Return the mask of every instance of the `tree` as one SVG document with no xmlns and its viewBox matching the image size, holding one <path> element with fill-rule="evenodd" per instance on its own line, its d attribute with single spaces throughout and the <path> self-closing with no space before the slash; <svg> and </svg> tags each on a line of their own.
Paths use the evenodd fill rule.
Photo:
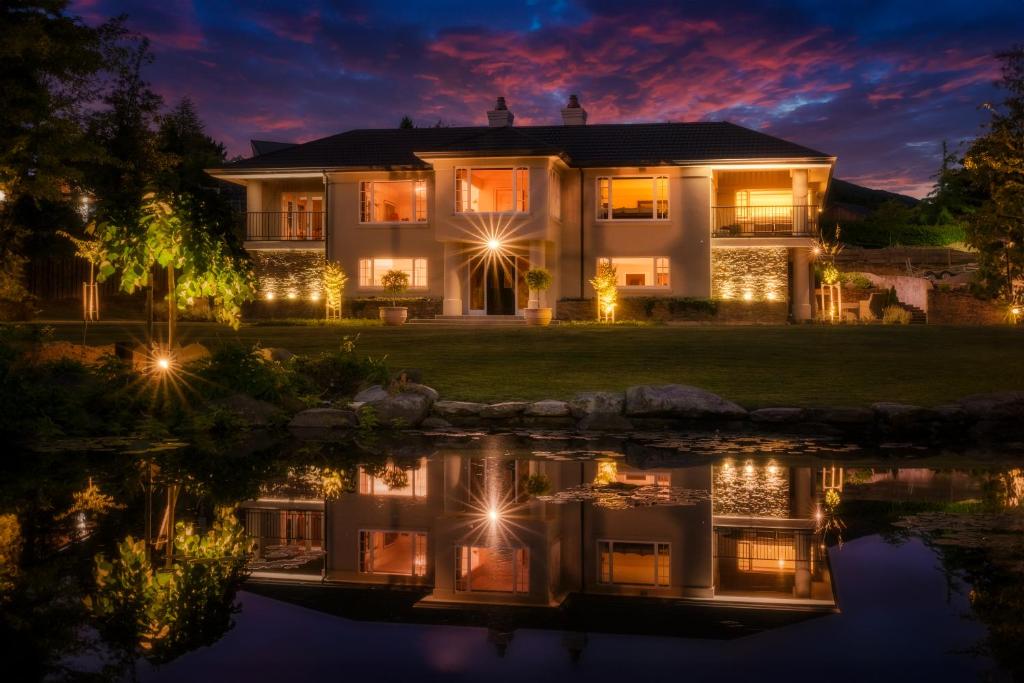
<svg viewBox="0 0 1024 683">
<path fill-rule="evenodd" d="M 1002 78 L 998 85 L 1008 94 L 1000 105 L 985 104 L 991 115 L 986 132 L 971 144 L 964 158 L 963 166 L 973 182 L 984 194 L 985 198 L 967 220 L 967 242 L 979 251 L 979 285 L 985 293 L 1004 296 L 1009 301 L 1017 301 L 1022 295 L 1016 283 L 1024 276 L 1024 45 L 998 54 L 1002 62 Z"/>
<path fill-rule="evenodd" d="M 412 119 L 407 115 L 403 115 L 399 125 L 399 129 L 412 129 L 415 127 Z"/>
</svg>

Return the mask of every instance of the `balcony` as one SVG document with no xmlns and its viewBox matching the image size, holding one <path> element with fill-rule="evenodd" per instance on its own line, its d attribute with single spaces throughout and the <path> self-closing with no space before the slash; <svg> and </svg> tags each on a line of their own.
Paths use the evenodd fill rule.
<svg viewBox="0 0 1024 683">
<path fill-rule="evenodd" d="M 245 212 L 245 240 L 250 241 L 318 241 L 324 239 L 324 230 L 325 212 L 278 212 L 258 211 L 260 212 Z"/>
<path fill-rule="evenodd" d="M 819 206 L 809 204 L 788 206 L 713 206 L 713 237 L 816 237 L 819 232 Z"/>
</svg>

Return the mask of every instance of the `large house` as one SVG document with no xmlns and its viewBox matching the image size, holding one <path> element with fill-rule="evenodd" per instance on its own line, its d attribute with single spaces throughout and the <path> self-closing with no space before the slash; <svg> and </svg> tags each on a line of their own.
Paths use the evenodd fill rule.
<svg viewBox="0 0 1024 683">
<path fill-rule="evenodd" d="M 488 126 L 470 127 L 354 130 L 302 144 L 256 143 L 253 157 L 208 170 L 215 177 L 246 186 L 246 245 L 256 260 L 262 300 L 319 299 L 323 259 L 339 262 L 349 275 L 347 298 L 380 296 L 382 275 L 393 268 L 408 272 L 411 294 L 436 300 L 436 312 L 447 316 L 514 315 L 531 304 L 523 275 L 532 266 L 551 270 L 555 283 L 534 305 L 558 307 L 560 302 L 594 298 L 589 282 L 603 261 L 615 265 L 621 297 L 691 297 L 762 309 L 777 317 L 805 320 L 813 315 L 812 253 L 818 232 L 818 215 L 831 178 L 835 157 L 728 122 L 628 124 L 587 124 L 587 114 L 574 95 L 561 112 L 563 125 L 517 126 L 502 97 L 487 115 Z"/>
</svg>

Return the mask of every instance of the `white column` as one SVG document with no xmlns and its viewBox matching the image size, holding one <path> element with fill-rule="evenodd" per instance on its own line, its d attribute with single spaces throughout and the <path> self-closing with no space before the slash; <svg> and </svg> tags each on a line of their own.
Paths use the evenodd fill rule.
<svg viewBox="0 0 1024 683">
<path fill-rule="evenodd" d="M 799 321 L 809 320 L 812 316 L 810 297 L 810 285 L 809 248 L 799 247 L 792 249 L 793 259 L 793 266 L 792 270 L 793 276 L 792 290 L 793 294 L 792 308 L 794 320 Z"/>
<path fill-rule="evenodd" d="M 443 249 L 444 284 L 443 315 L 459 316 L 463 315 L 463 307 L 461 295 L 464 257 L 461 253 L 462 244 L 455 242 L 445 242 Z"/>
<path fill-rule="evenodd" d="M 807 212 L 805 207 L 808 203 L 808 178 L 806 169 L 795 169 L 791 171 L 792 181 L 793 227 L 794 234 L 806 234 L 807 230 Z"/>
<path fill-rule="evenodd" d="M 530 268 L 545 268 L 545 242 L 538 240 L 531 240 L 529 243 L 529 258 Z M 546 307 L 545 303 L 546 299 L 546 292 L 538 292 L 531 290 L 529 294 L 530 298 L 528 305 L 529 308 L 535 308 Z"/>
</svg>

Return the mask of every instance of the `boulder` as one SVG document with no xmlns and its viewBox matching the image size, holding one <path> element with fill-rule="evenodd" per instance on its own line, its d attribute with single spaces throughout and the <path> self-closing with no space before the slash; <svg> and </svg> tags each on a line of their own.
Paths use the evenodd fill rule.
<svg viewBox="0 0 1024 683">
<path fill-rule="evenodd" d="M 364 402 L 360 410 L 373 409 L 379 424 L 384 426 L 413 427 L 419 426 L 429 413 L 432 401 L 421 393 L 403 392 L 375 400 Z"/>
<path fill-rule="evenodd" d="M 176 347 L 173 352 L 174 362 L 180 365 L 186 365 L 201 359 L 207 358 L 211 355 L 209 350 L 204 345 L 197 343 L 192 343 L 182 347 Z"/>
<path fill-rule="evenodd" d="M 512 418 L 523 414 L 529 404 L 528 402 L 513 401 L 488 405 L 484 405 L 479 414 L 483 418 L 494 418 L 498 419 L 505 418 Z"/>
<path fill-rule="evenodd" d="M 795 407 L 771 407 L 755 410 L 750 412 L 750 418 L 753 422 L 762 423 L 795 423 L 801 421 L 805 415 L 805 411 L 801 408 Z"/>
<path fill-rule="evenodd" d="M 345 429 L 357 427 L 357 415 L 353 411 L 330 408 L 312 408 L 297 413 L 288 424 L 289 428 L 298 429 L 306 428 L 317 429 Z"/>
<path fill-rule="evenodd" d="M 937 419 L 939 415 L 936 411 L 918 406 L 889 402 L 880 402 L 871 405 L 876 417 L 882 423 L 893 425 L 899 425 L 929 421 Z"/>
<path fill-rule="evenodd" d="M 608 392 L 584 392 L 576 395 L 568 404 L 572 415 L 578 419 L 596 413 L 600 414 L 621 415 L 625 404 L 624 394 Z"/>
<path fill-rule="evenodd" d="M 451 423 L 439 417 L 433 416 L 429 416 L 422 421 L 419 428 L 432 430 L 437 429 L 445 429 L 451 427 Z"/>
<path fill-rule="evenodd" d="M 625 415 L 630 416 L 660 416 L 680 418 L 710 418 L 731 419 L 747 417 L 747 411 L 740 406 L 708 391 L 693 386 L 671 384 L 660 386 L 642 385 L 628 388 L 625 397 Z"/>
<path fill-rule="evenodd" d="M 277 347 L 266 347 L 258 349 L 258 355 L 265 360 L 283 363 L 287 362 L 296 356 L 295 354 L 285 348 Z"/>
<path fill-rule="evenodd" d="M 429 399 L 432 403 L 437 401 L 439 398 L 439 393 L 431 387 L 419 383 L 409 382 L 402 387 L 402 392 L 409 392 L 421 394 Z"/>
<path fill-rule="evenodd" d="M 578 423 L 577 428 L 581 431 L 632 431 L 634 427 L 628 418 L 618 413 L 609 413 L 605 412 L 601 413 L 596 412 L 585 415 Z"/>
<path fill-rule="evenodd" d="M 436 415 L 443 417 L 459 417 L 476 416 L 480 414 L 486 404 L 471 402 L 442 400 L 438 401 L 433 404 L 433 410 Z"/>
<path fill-rule="evenodd" d="M 874 421 L 874 412 L 870 409 L 866 408 L 848 407 L 826 407 L 808 411 L 808 417 L 813 420 L 831 424 L 866 424 Z"/>
<path fill-rule="evenodd" d="M 353 403 L 361 404 L 386 398 L 390 395 L 381 385 L 372 385 L 357 393 L 353 399 Z"/>
<path fill-rule="evenodd" d="M 528 404 L 524 411 L 524 415 L 535 417 L 562 417 L 570 415 L 569 405 L 564 401 L 552 400 L 548 399 L 535 402 Z"/>
<path fill-rule="evenodd" d="M 1024 391 L 1006 391 L 1002 392 L 971 395 L 960 399 L 957 403 L 968 417 L 977 420 L 1024 420 Z"/>
<path fill-rule="evenodd" d="M 284 419 L 284 413 L 276 406 L 268 402 L 256 399 L 244 394 L 238 393 L 211 402 L 211 406 L 225 411 L 237 417 L 248 425 L 256 427 L 264 427 Z"/>
</svg>

